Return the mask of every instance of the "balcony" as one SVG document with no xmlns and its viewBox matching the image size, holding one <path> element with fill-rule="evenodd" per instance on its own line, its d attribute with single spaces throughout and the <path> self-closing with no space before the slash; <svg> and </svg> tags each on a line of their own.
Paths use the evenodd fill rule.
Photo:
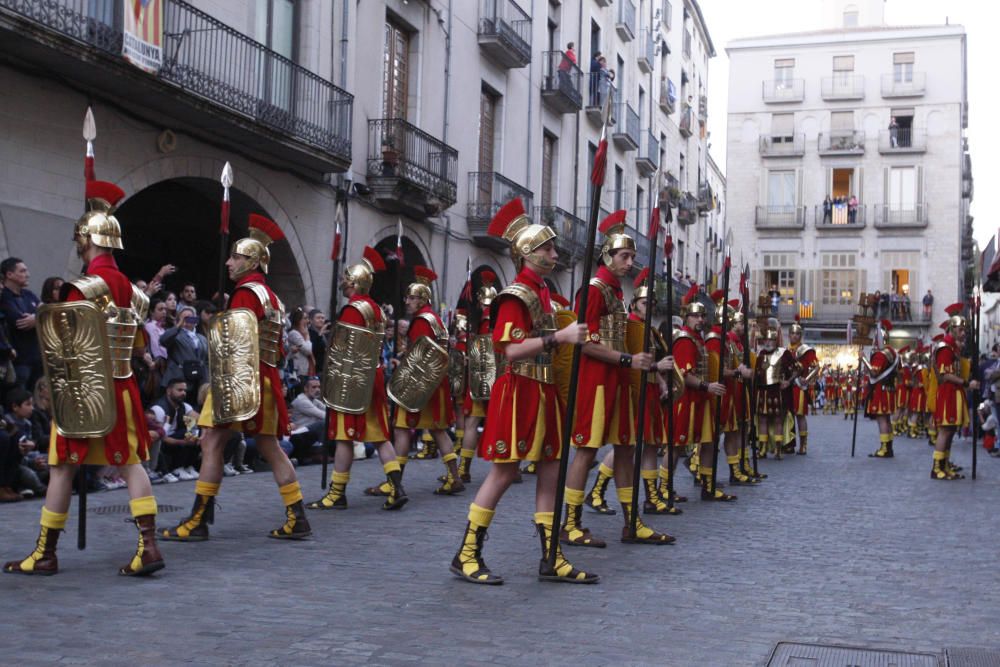
<svg viewBox="0 0 1000 667">
<path fill-rule="evenodd" d="M 492 60 L 502 67 L 509 69 L 525 67 L 531 62 L 531 18 L 513 0 L 480 0 L 479 14 L 478 41 L 483 52 Z"/>
<path fill-rule="evenodd" d="M 698 103 L 698 118 L 701 123 L 707 123 L 708 111 L 708 100 L 706 95 L 700 95 Z"/>
<path fill-rule="evenodd" d="M 714 193 L 709 183 L 705 182 L 699 185 L 697 203 L 697 208 L 699 215 L 706 216 L 715 206 L 715 202 Z"/>
<path fill-rule="evenodd" d="M 691 31 L 685 28 L 683 35 L 682 49 L 683 55 L 686 59 L 690 59 L 692 54 L 692 35 Z"/>
<path fill-rule="evenodd" d="M 645 141 L 640 147 L 639 153 L 636 158 L 636 166 L 642 177 L 650 177 L 657 171 L 659 164 L 659 143 L 655 136 L 651 131 L 647 130 L 645 134 Z"/>
<path fill-rule="evenodd" d="M 634 39 L 636 32 L 636 11 L 635 4 L 630 0 L 619 0 L 618 4 L 617 19 L 615 25 L 616 32 L 622 40 L 628 42 Z"/>
<path fill-rule="evenodd" d="M 908 204 L 884 204 L 875 206 L 875 229 L 908 229 L 925 228 L 928 223 L 928 212 L 926 203 L 912 203 Z"/>
<path fill-rule="evenodd" d="M 380 208 L 390 213 L 404 213 L 416 219 L 421 219 L 437 214 L 453 205 L 457 197 L 457 150 L 449 146 L 402 119 L 370 119 L 368 125 L 367 184 L 371 190 L 373 202 Z"/>
<path fill-rule="evenodd" d="M 694 123 L 692 108 L 685 103 L 682 106 L 679 122 L 679 131 L 682 137 L 689 138 L 692 136 Z"/>
<path fill-rule="evenodd" d="M 765 103 L 773 104 L 792 103 L 802 102 L 804 99 L 804 79 L 781 79 L 779 80 L 768 80 L 762 82 L 762 98 Z"/>
<path fill-rule="evenodd" d="M 506 241 L 487 235 L 487 229 L 492 219 L 499 209 L 514 198 L 520 198 L 528 216 L 532 216 L 533 192 L 496 172 L 469 172 L 468 177 L 468 186 L 467 223 L 470 235 L 475 244 L 499 251 L 509 250 L 509 245 Z"/>
<path fill-rule="evenodd" d="M 653 71 L 655 58 L 655 42 L 653 38 L 653 32 L 648 29 L 642 29 L 640 36 L 640 40 L 638 49 L 637 64 L 639 69 L 644 73 L 648 74 Z"/>
<path fill-rule="evenodd" d="M 319 181 L 325 173 L 346 171 L 351 162 L 351 128 L 353 96 L 182 0 L 163 0 L 163 60 L 158 72 L 148 73 L 128 63 L 122 56 L 123 32 L 121 11 L 115 11 L 116 3 L 96 3 L 85 0 L 48 0 L 36 2 L 0 0 L 0 54 L 12 57 L 41 74 L 50 73 L 92 96 L 111 98 L 124 109 L 154 124 L 187 132 L 209 142 L 237 148 L 257 160 Z"/>
<path fill-rule="evenodd" d="M 612 113 L 614 113 L 614 102 L 617 98 L 617 89 L 607 76 L 606 70 L 587 73 L 588 89 L 587 103 L 585 110 L 588 119 L 599 125 L 602 121 L 603 103 L 609 94 L 612 100 Z"/>
<path fill-rule="evenodd" d="M 662 111 L 667 114 L 671 114 L 675 111 L 676 99 L 676 91 L 671 80 L 667 79 L 666 81 L 661 82 L 659 97 L 659 106 Z"/>
<path fill-rule="evenodd" d="M 587 222 L 557 206 L 537 207 L 539 223 L 550 226 L 557 234 L 555 243 L 559 257 L 557 264 L 562 268 L 566 268 L 582 258 L 586 247 Z"/>
<path fill-rule="evenodd" d="M 554 111 L 561 114 L 574 113 L 580 110 L 583 104 L 581 87 L 583 75 L 579 67 L 569 59 L 564 51 L 548 51 L 542 53 L 543 59 L 543 78 L 541 92 L 542 100 Z"/>
<path fill-rule="evenodd" d="M 757 229 L 771 230 L 803 229 L 805 224 L 806 207 L 790 205 L 758 205 L 755 212 L 755 225 Z"/>
<path fill-rule="evenodd" d="M 864 100 L 864 76 L 844 73 L 821 78 L 821 95 L 823 100 L 829 101 Z"/>
<path fill-rule="evenodd" d="M 650 244 L 649 239 L 646 235 L 644 230 L 648 229 L 650 218 L 650 210 L 645 207 L 641 207 L 635 210 L 635 218 L 636 228 L 630 227 L 626 228 L 626 233 L 630 235 L 634 240 L 636 244 L 636 255 L 633 261 L 633 270 L 636 274 L 648 265 L 650 249 Z M 658 257 L 662 258 L 662 253 L 658 253 Z"/>
<path fill-rule="evenodd" d="M 891 98 L 922 97 L 926 91 L 926 76 L 924 72 L 912 72 L 908 74 L 898 75 L 891 73 L 883 74 L 881 78 L 881 93 L 883 98 Z"/>
<path fill-rule="evenodd" d="M 761 136 L 759 142 L 759 151 L 761 156 L 766 158 L 777 157 L 800 157 L 804 155 L 805 151 L 805 134 L 793 134 L 795 135 L 773 136 Z"/>
<path fill-rule="evenodd" d="M 814 206 L 814 224 L 816 229 L 820 231 L 857 231 L 865 228 L 866 224 L 868 207 L 863 205 L 858 205 L 852 215 L 847 204 L 834 204 L 828 217 L 825 213 L 822 205 Z"/>
<path fill-rule="evenodd" d="M 922 153 L 927 151 L 927 138 L 926 131 L 922 129 L 900 127 L 891 129 L 881 130 L 879 134 L 879 150 L 880 154 L 913 153 Z"/>
<path fill-rule="evenodd" d="M 684 193 L 677 205 L 678 210 L 677 219 L 677 223 L 682 226 L 687 226 L 692 225 L 697 222 L 699 217 L 698 204 L 698 199 L 689 193 Z"/>
<path fill-rule="evenodd" d="M 865 150 L 865 133 L 857 130 L 841 130 L 828 133 L 820 133 L 818 137 L 818 153 L 825 156 L 842 155 L 863 155 Z"/>
<path fill-rule="evenodd" d="M 626 102 L 619 102 L 614 108 L 615 123 L 612 128 L 612 140 L 622 151 L 633 151 L 638 149 L 640 142 L 640 119 L 638 113 Z"/>
</svg>

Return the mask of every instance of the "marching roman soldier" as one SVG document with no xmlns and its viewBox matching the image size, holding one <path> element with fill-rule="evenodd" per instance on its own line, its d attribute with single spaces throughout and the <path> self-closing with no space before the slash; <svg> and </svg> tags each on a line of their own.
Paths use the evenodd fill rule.
<svg viewBox="0 0 1000 667">
<path fill-rule="evenodd" d="M 716 305 L 717 322 L 705 340 L 709 366 L 709 377 L 718 377 L 722 351 L 721 318 L 728 316 L 730 324 L 727 334 L 726 366 L 721 373 L 726 392 L 720 400 L 721 421 L 724 449 L 730 472 L 729 481 L 735 485 L 756 485 L 760 480 L 742 471 L 740 463 L 741 425 L 747 409 L 746 382 L 752 378 L 752 370 L 743 364 L 743 347 L 741 339 L 745 322 L 744 314 L 738 311 L 739 300 L 725 301 L 725 292 L 717 289 L 711 296 Z"/>
<path fill-rule="evenodd" d="M 928 348 L 920 343 L 912 354 L 911 375 L 911 385 L 907 402 L 909 413 L 909 437 L 914 438 L 922 437 L 925 433 L 926 427 L 925 416 L 927 400 L 926 392 L 927 378 L 929 371 L 926 361 Z"/>
<path fill-rule="evenodd" d="M 57 541 L 66 524 L 74 476 L 80 465 L 118 466 L 128 485 L 131 514 L 139 535 L 136 553 L 119 571 L 122 576 L 147 575 L 165 567 L 155 539 L 157 506 L 147 474 L 141 463 L 148 459 L 149 433 L 131 363 L 136 332 L 145 318 L 148 307 L 148 298 L 119 271 L 111 249 L 123 249 L 120 225 L 113 213 L 124 192 L 112 183 L 90 180 L 86 186 L 87 212 L 76 222 L 74 236 L 77 252 L 85 265 L 85 276 L 65 284 L 62 303 L 39 307 L 36 327 L 42 350 L 46 377 L 50 383 L 54 412 L 49 452 L 50 478 L 41 517 L 41 526 L 35 550 L 24 559 L 5 563 L 4 572 L 34 575 L 52 575 L 58 573 Z"/>
<path fill-rule="evenodd" d="M 882 319 L 881 326 L 876 329 L 875 345 L 872 350 L 869 359 L 862 359 L 869 378 L 868 387 L 865 395 L 867 400 L 861 399 L 865 406 L 865 416 L 876 420 L 879 430 L 880 448 L 869 456 L 875 458 L 890 458 L 894 457 L 893 446 L 893 434 L 891 418 L 895 410 L 895 385 L 900 355 L 888 345 L 888 334 L 892 326 L 890 321 Z"/>
<path fill-rule="evenodd" d="M 397 459 L 403 469 L 411 448 L 411 433 L 413 429 L 427 429 L 440 450 L 446 469 L 444 481 L 434 492 L 439 495 L 454 495 L 464 490 L 464 485 L 458 476 L 457 455 L 453 450 L 453 443 L 446 430 L 453 424 L 455 419 L 448 373 L 448 331 L 430 304 L 432 300 L 431 284 L 437 279 L 436 273 L 427 267 L 414 267 L 415 281 L 408 286 L 404 304 L 411 321 L 407 337 L 409 342 L 407 351 L 391 378 L 387 395 L 399 405 L 394 426 L 394 443 Z M 382 495 L 382 489 L 375 487 L 365 491 L 370 495 Z"/>
<path fill-rule="evenodd" d="M 912 381 L 910 346 L 905 346 L 897 351 L 898 360 L 897 379 L 895 390 L 894 402 L 895 410 L 891 417 L 892 436 L 907 435 L 907 413 L 909 392 Z"/>
<path fill-rule="evenodd" d="M 956 432 L 969 424 L 969 407 L 966 395 L 966 389 L 978 389 L 979 381 L 969 379 L 970 361 L 960 356 L 968 335 L 969 323 L 962 313 L 965 306 L 961 303 L 955 303 L 945 309 L 950 318 L 943 324 L 947 332 L 933 348 L 933 361 L 937 387 L 934 420 L 937 426 L 937 435 L 930 478 L 938 480 L 952 480 L 964 478 L 950 461 L 951 444 Z"/>
<path fill-rule="evenodd" d="M 282 360 L 283 304 L 265 282 L 271 256 L 268 246 L 285 238 L 277 224 L 262 215 L 250 214 L 249 236 L 234 242 L 226 267 L 236 287 L 227 309 L 214 316 L 209 325 L 209 360 L 211 388 L 198 421 L 203 433 L 201 441 L 202 461 L 195 489 L 196 496 L 191 514 L 176 526 L 161 533 L 162 539 L 186 542 L 203 541 L 209 538 L 208 524 L 214 520 L 214 503 L 222 482 L 224 447 L 235 430 L 254 437 L 257 449 L 271 467 L 285 507 L 285 524 L 269 533 L 271 538 L 297 540 L 309 537 L 311 532 L 295 470 L 279 443 L 279 439 L 288 433 L 288 415 L 279 372 Z"/>
<path fill-rule="evenodd" d="M 492 338 L 492 329 L 490 315 L 491 306 L 497 295 L 496 284 L 496 274 L 488 270 L 480 272 L 481 285 L 476 294 L 477 301 L 480 308 L 479 322 L 475 334 L 469 336 L 466 348 L 468 375 L 463 403 L 464 421 L 459 464 L 459 475 L 462 482 L 471 482 L 470 469 L 479 438 L 478 429 L 486 415 L 488 402 L 493 385 L 498 375 L 498 371 Z"/>
<path fill-rule="evenodd" d="M 760 322 L 761 336 L 761 350 L 758 354 L 754 370 L 755 384 L 754 411 L 758 420 L 758 436 L 759 446 L 764 458 L 769 447 L 778 459 L 782 459 L 783 423 L 790 407 L 787 404 L 789 388 L 796 375 L 796 363 L 794 355 L 786 348 L 780 346 L 779 335 L 781 324 L 772 318 Z"/>
<path fill-rule="evenodd" d="M 620 210 L 608 216 L 598 227 L 605 238 L 601 248 L 602 263 L 588 287 L 588 307 L 583 316 L 588 328 L 589 339 L 582 349 L 579 370 L 579 384 L 587 389 L 579 393 L 571 436 L 577 450 L 568 472 L 565 491 L 566 517 L 560 536 L 564 544 L 603 548 L 607 543 L 594 537 L 581 521 L 585 485 L 589 470 L 599 448 L 607 443 L 615 446 L 613 472 L 618 498 L 623 511 L 624 523 L 621 540 L 626 543 L 667 544 L 674 541 L 673 537 L 655 531 L 636 518 L 636 535 L 631 535 L 630 514 L 634 490 L 632 486 L 636 413 L 629 380 L 629 369 L 649 370 L 654 364 L 653 355 L 647 352 L 629 354 L 625 348 L 626 312 L 620 280 L 630 271 L 635 255 L 635 242 L 625 231 L 625 210 Z"/>
<path fill-rule="evenodd" d="M 736 496 L 724 493 L 720 484 L 715 484 L 715 494 L 712 493 L 712 446 L 714 435 L 714 397 L 723 397 L 727 391 L 724 383 L 709 382 L 709 363 L 707 351 L 701 332 L 705 328 L 706 307 L 697 301 L 698 285 L 693 284 L 682 300 L 683 326 L 674 333 L 674 353 L 675 363 L 685 381 L 685 390 L 679 400 L 675 401 L 675 447 L 692 447 L 691 463 L 697 478 L 701 483 L 701 499 L 712 501 L 736 501 Z"/>
<path fill-rule="evenodd" d="M 842 374 L 840 384 L 840 394 L 841 404 L 844 410 L 844 420 L 848 419 L 850 415 L 854 415 L 857 384 L 857 375 L 860 370 L 856 369 L 848 369 Z"/>
<path fill-rule="evenodd" d="M 492 337 L 497 350 L 507 361 L 505 370 L 492 387 L 484 431 L 479 447 L 480 455 L 493 463 L 470 508 L 462 543 L 450 566 L 451 573 L 471 583 L 494 585 L 503 583 L 503 579 L 489 570 L 482 557 L 482 548 L 498 503 L 517 475 L 520 461 L 537 462 L 536 494 L 534 520 L 541 544 L 542 553 L 538 577 L 543 581 L 590 584 L 599 582 L 598 575 L 576 569 L 558 550 L 554 568 L 550 567 L 547 556 L 552 534 L 564 407 L 554 380 L 552 354 L 558 345 L 576 345 L 585 341 L 586 327 L 574 323 L 556 331 L 549 289 L 544 278 L 554 270 L 558 256 L 554 245 L 555 233 L 550 227 L 531 223 L 519 199 L 514 199 L 498 211 L 487 232 L 510 243 L 512 259 L 519 271 L 513 283 L 503 290 L 491 305 L 494 324 Z"/>
<path fill-rule="evenodd" d="M 797 315 L 794 322 L 789 329 L 789 350 L 795 358 L 798 368 L 797 376 L 792 385 L 792 397 L 791 410 L 796 419 L 799 437 L 799 448 L 797 454 L 802 455 L 807 454 L 808 436 L 807 418 L 811 402 L 811 391 L 819 370 L 817 355 L 815 349 L 802 343 L 803 329 Z"/>
<path fill-rule="evenodd" d="M 346 491 L 353 462 L 353 441 L 380 443 L 377 450 L 390 488 L 382 509 L 393 510 L 401 508 L 408 500 L 401 482 L 401 469 L 390 440 L 388 404 L 385 393 L 384 371 L 381 363 L 381 352 L 385 334 L 386 315 L 369 294 L 375 274 L 385 270 L 385 262 L 376 250 L 365 246 L 361 261 L 346 268 L 341 279 L 340 291 L 349 300 L 341 311 L 333 329 L 324 367 L 323 398 L 328 407 L 328 439 L 335 443 L 334 468 L 327 493 L 320 499 L 309 504 L 309 510 L 347 509 Z"/>
</svg>

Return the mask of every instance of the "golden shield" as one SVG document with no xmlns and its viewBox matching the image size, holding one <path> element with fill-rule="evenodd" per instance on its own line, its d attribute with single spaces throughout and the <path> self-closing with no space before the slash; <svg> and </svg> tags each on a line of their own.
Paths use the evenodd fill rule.
<svg viewBox="0 0 1000 667">
<path fill-rule="evenodd" d="M 364 414 L 370 405 L 384 336 L 367 328 L 338 321 L 333 328 L 330 344 L 327 351 L 322 393 L 324 403 L 332 409 L 351 414 Z"/>
<path fill-rule="evenodd" d="M 568 398 L 572 367 L 572 361 L 574 350 L 574 345 L 560 344 L 552 354 L 552 363 L 555 380 L 558 390 L 565 404 L 568 402 Z M 554 313 L 555 325 L 557 331 L 577 322 L 577 314 L 571 310 L 559 310 Z"/>
<path fill-rule="evenodd" d="M 480 334 L 470 338 L 468 357 L 469 373 L 469 384 L 471 399 L 479 401 L 486 401 L 490 399 L 492 387 L 498 375 L 498 364 L 491 334 Z"/>
<path fill-rule="evenodd" d="M 423 336 L 413 343 L 392 375 L 387 393 L 392 400 L 405 410 L 412 412 L 420 411 L 426 405 L 448 372 L 449 358 L 447 350 L 429 336 Z"/>
<path fill-rule="evenodd" d="M 209 371 L 214 423 L 227 423 L 246 420 L 258 412 L 261 398 L 259 363 L 260 359 L 257 316 L 251 310 L 244 307 L 219 313 L 211 318 L 208 328 Z M 274 391 L 281 391 L 277 386 Z"/>
<path fill-rule="evenodd" d="M 50 383 L 53 420 L 59 434 L 65 437 L 78 438 L 100 437 L 108 434 L 114 427 L 117 417 L 112 368 L 105 316 L 95 304 L 88 300 L 41 305 L 37 312 L 36 328 L 41 350 L 44 372 Z"/>
<path fill-rule="evenodd" d="M 464 397 L 465 389 L 466 385 L 465 380 L 465 366 L 466 364 L 465 355 L 459 350 L 453 347 L 448 350 L 449 359 L 448 374 L 450 391 L 452 396 L 458 398 Z"/>
</svg>

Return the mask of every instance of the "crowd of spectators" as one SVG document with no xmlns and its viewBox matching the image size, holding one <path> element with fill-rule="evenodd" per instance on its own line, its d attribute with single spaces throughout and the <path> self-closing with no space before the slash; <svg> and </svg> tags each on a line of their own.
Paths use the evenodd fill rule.
<svg viewBox="0 0 1000 667">
<path fill-rule="evenodd" d="M 148 317 L 139 331 L 132 366 L 141 394 L 152 443 L 147 469 L 154 485 L 197 479 L 200 457 L 198 417 L 210 389 L 207 332 L 208 322 L 218 310 L 217 301 L 199 300 L 195 283 L 173 279 L 177 269 L 168 263 L 149 280 L 135 281 L 150 297 Z M 55 276 L 44 280 L 40 299 L 28 287 L 31 274 L 23 261 L 13 256 L 0 263 L 3 288 L 0 298 L 0 401 L 4 407 L 3 426 L 0 430 L 0 503 L 44 496 L 48 475 L 48 454 L 52 422 L 49 387 L 43 372 L 34 319 L 39 304 L 59 301 L 63 280 Z M 321 379 L 331 327 L 325 312 L 305 305 L 290 310 L 286 321 L 285 362 L 281 370 L 286 399 L 289 406 L 291 435 L 280 444 L 297 465 L 320 461 L 326 415 L 321 396 Z M 256 454 L 253 438 L 234 433 L 225 450 L 225 476 L 251 473 L 262 465 Z M 383 357 L 388 381 L 394 358 L 405 349 L 408 321 L 399 322 L 400 339 L 396 339 L 396 321 L 388 320 Z M 89 489 L 97 491 L 125 486 L 116 467 L 85 466 Z M 372 445 L 358 444 L 355 456 L 372 456 Z M 178 292 L 167 290 L 167 285 L 181 285 Z"/>
</svg>

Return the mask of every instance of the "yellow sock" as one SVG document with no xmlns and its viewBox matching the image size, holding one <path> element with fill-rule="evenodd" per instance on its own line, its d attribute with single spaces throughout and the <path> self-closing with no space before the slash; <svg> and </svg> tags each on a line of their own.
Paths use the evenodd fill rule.
<svg viewBox="0 0 1000 667">
<path fill-rule="evenodd" d="M 479 528 L 488 528 L 495 514 L 495 510 L 486 509 L 471 502 L 468 517 L 470 524 Z M 550 515 L 550 524 L 551 522 L 551 513 Z"/>
<path fill-rule="evenodd" d="M 893 439 L 891 434 L 884 434 L 880 433 L 879 439 L 881 443 L 886 443 L 892 440 Z"/>
<path fill-rule="evenodd" d="M 139 498 L 131 499 L 129 503 L 132 516 L 137 517 L 157 514 L 157 504 L 154 496 L 147 496 Z"/>
<path fill-rule="evenodd" d="M 401 470 L 400 465 L 396 460 L 391 460 L 383 464 L 383 469 L 386 475 L 388 475 L 394 472 L 398 472 Z"/>
<path fill-rule="evenodd" d="M 301 487 L 298 481 L 295 481 L 286 485 L 279 487 L 279 491 L 282 497 L 284 505 L 288 506 L 298 502 L 302 501 L 303 497 L 301 491 Z"/>
<path fill-rule="evenodd" d="M 599 466 L 599 473 L 607 477 L 612 478 L 614 473 L 613 469 L 609 467 L 602 462 Z"/>
<path fill-rule="evenodd" d="M 727 461 L 728 465 L 733 466 L 739 464 L 740 458 L 739 454 L 735 454 L 731 455 L 727 455 Z"/>
<path fill-rule="evenodd" d="M 331 483 L 336 484 L 341 484 L 345 486 L 349 483 L 350 478 L 351 474 L 350 471 L 344 472 L 339 472 L 335 470 L 331 476 Z"/>
<path fill-rule="evenodd" d="M 629 508 L 633 499 L 633 487 L 625 487 L 623 488 L 617 488 L 617 498 L 622 505 Z"/>
<path fill-rule="evenodd" d="M 554 520 L 554 512 L 535 512 L 534 515 L 534 520 L 536 524 L 541 524 L 545 526 L 551 530 L 552 525 Z"/>
<path fill-rule="evenodd" d="M 400 456 L 396 455 L 396 461 L 399 466 L 400 466 L 401 470 L 403 466 L 405 466 L 408 461 L 408 457 L 406 456 Z"/>
<path fill-rule="evenodd" d="M 583 490 L 572 489 L 566 486 L 564 494 L 564 498 L 565 504 L 577 506 L 582 505 L 584 501 L 585 493 Z"/>
<path fill-rule="evenodd" d="M 711 477 L 712 473 L 712 466 L 699 466 L 698 471 L 700 476 L 706 477 Z"/>
<path fill-rule="evenodd" d="M 668 467 L 661 465 L 658 471 L 660 480 L 662 480 L 663 485 L 666 486 L 669 480 L 670 476 L 670 470 Z"/>
<path fill-rule="evenodd" d="M 643 468 L 640 472 L 641 479 L 646 480 L 656 480 L 658 477 L 658 471 L 655 469 L 649 470 Z"/>
<path fill-rule="evenodd" d="M 54 530 L 64 530 L 68 517 L 68 513 L 59 513 L 53 512 L 44 507 L 42 508 L 40 526 Z"/>
<path fill-rule="evenodd" d="M 938 461 L 946 460 L 948 457 L 948 453 L 945 451 L 939 451 L 935 450 L 933 453 L 933 460 Z"/>
<path fill-rule="evenodd" d="M 197 495 L 214 497 L 218 495 L 221 484 L 217 483 L 209 483 L 198 480 L 195 487 L 195 491 Z"/>
<path fill-rule="evenodd" d="M 471 449 L 464 449 L 464 448 L 460 450 L 460 456 L 466 459 L 470 459 L 474 458 L 475 451 Z"/>
<path fill-rule="evenodd" d="M 446 465 L 452 461 L 456 461 L 458 457 L 454 451 L 447 454 L 443 455 L 442 462 Z"/>
</svg>

